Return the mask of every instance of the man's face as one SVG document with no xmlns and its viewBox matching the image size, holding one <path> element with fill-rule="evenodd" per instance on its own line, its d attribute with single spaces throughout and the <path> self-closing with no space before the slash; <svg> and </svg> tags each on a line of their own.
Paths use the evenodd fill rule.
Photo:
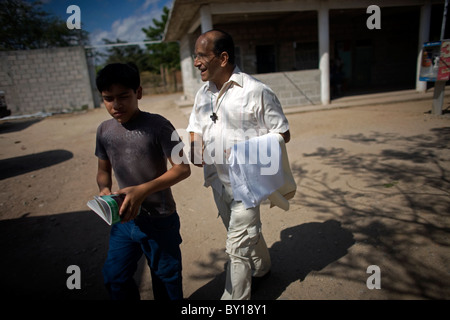
<svg viewBox="0 0 450 320">
<path fill-rule="evenodd" d="M 195 49 L 195 53 L 194 66 L 201 71 L 201 77 L 202 81 L 213 81 L 219 79 L 221 70 L 220 69 L 221 60 L 214 54 L 213 49 L 213 42 L 209 37 L 201 36 L 196 42 Z"/>
<path fill-rule="evenodd" d="M 105 105 L 107 110 L 112 117 L 116 119 L 120 123 L 126 123 L 136 115 L 138 110 L 138 100 L 142 98 L 142 87 L 139 87 L 135 93 L 133 89 L 127 88 L 119 84 L 114 84 L 106 91 L 102 91 L 101 94 Z"/>
</svg>

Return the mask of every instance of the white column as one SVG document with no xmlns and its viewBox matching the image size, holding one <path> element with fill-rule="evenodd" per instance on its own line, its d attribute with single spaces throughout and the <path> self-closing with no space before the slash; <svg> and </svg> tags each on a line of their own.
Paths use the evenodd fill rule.
<svg viewBox="0 0 450 320">
<path fill-rule="evenodd" d="M 321 101 L 324 106 L 330 103 L 330 74 L 329 51 L 329 11 L 328 7 L 321 7 L 318 12 L 318 23 L 319 45 L 319 67 L 320 71 L 321 93 Z"/>
<path fill-rule="evenodd" d="M 423 49 L 423 43 L 429 41 L 430 24 L 431 10 L 431 5 L 432 4 L 428 3 L 421 7 L 420 22 L 419 32 L 418 55 L 417 63 L 416 78 L 416 91 L 425 92 L 427 88 L 427 81 L 419 81 L 420 68 L 422 60 Z"/>
<path fill-rule="evenodd" d="M 209 5 L 203 5 L 205 6 L 201 6 L 200 10 L 201 28 L 201 32 L 203 33 L 208 31 L 212 29 L 213 28 L 212 17 L 210 7 Z"/>
</svg>

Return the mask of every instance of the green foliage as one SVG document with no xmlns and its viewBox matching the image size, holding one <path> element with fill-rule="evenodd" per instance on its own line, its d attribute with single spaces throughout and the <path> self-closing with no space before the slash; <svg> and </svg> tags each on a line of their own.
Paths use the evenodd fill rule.
<svg viewBox="0 0 450 320">
<path fill-rule="evenodd" d="M 178 43 L 159 43 L 155 44 L 147 44 L 145 50 L 138 45 L 118 46 L 109 47 L 105 53 L 94 53 L 105 58 L 105 65 L 111 63 L 122 62 L 120 63 L 132 62 L 136 64 L 141 72 L 146 71 L 157 74 L 161 74 L 161 69 L 172 71 L 180 70 L 179 46 Z M 159 41 L 163 39 L 164 32 L 170 10 L 164 6 L 161 20 L 153 19 L 152 21 L 154 26 L 150 26 L 142 29 L 146 36 L 146 41 Z M 103 39 L 105 44 L 118 44 L 127 42 L 119 39 L 112 41 L 107 39 Z M 147 82 L 155 82 L 153 78 Z"/>
<path fill-rule="evenodd" d="M 170 70 L 180 70 L 179 44 L 175 42 L 169 43 L 150 44 L 146 46 L 151 56 L 150 63 L 155 70 L 160 70 L 161 66 Z M 148 28 L 143 28 L 142 30 L 146 35 L 146 40 L 150 40 L 153 41 L 158 40 L 162 40 L 163 38 L 165 27 L 168 20 L 170 10 L 166 6 L 163 9 L 163 14 L 160 20 L 153 19 L 153 26 L 149 26 Z"/>
<path fill-rule="evenodd" d="M 88 33 L 82 29 L 80 30 L 75 29 L 71 30 L 67 28 L 66 22 L 42 10 L 40 2 L 28 3 L 21 0 L 2 0 L 0 14 L 0 50 L 22 50 L 80 45 L 86 45 L 88 42 Z"/>
</svg>

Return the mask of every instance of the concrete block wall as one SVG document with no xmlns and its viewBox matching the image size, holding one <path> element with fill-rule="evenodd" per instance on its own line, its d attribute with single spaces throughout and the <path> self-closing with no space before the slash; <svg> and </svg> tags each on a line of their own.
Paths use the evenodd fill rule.
<svg viewBox="0 0 450 320">
<path fill-rule="evenodd" d="M 6 103 L 13 115 L 33 114 L 37 112 L 59 112 L 80 109 L 87 104 L 88 108 L 94 108 L 94 103 L 85 51 L 83 47 L 65 47 L 59 48 L 0 52 L 0 90 L 5 92 Z"/>
<path fill-rule="evenodd" d="M 320 70 L 316 69 L 311 70 L 293 71 L 285 72 L 281 72 L 262 74 L 257 74 L 253 76 L 267 85 L 274 91 L 284 109 L 291 107 L 307 105 L 317 105 L 321 104 L 320 93 Z"/>
<path fill-rule="evenodd" d="M 195 39 L 193 35 L 186 35 L 180 42 L 180 62 L 182 77 L 184 95 L 186 96 L 187 101 L 194 101 L 196 93 L 199 89 L 204 83 L 200 77 L 200 73 L 198 69 L 194 67 L 193 63 L 192 55 L 194 51 L 194 47 Z"/>
</svg>

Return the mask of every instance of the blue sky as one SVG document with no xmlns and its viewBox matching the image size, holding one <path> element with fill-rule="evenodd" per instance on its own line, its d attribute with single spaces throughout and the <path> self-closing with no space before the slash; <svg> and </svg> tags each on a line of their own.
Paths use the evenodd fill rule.
<svg viewBox="0 0 450 320">
<path fill-rule="evenodd" d="M 159 20 L 162 14 L 162 7 L 167 6 L 170 10 L 173 0 L 41 0 L 43 9 L 61 18 L 66 21 L 71 14 L 66 13 L 67 7 L 71 5 L 76 5 L 80 8 L 82 28 L 89 32 L 91 45 L 104 44 L 102 38 L 113 40 L 119 39 L 128 42 L 141 41 L 145 39 L 145 35 L 141 30 L 143 27 L 148 28 L 152 23 L 153 18 Z"/>
</svg>

